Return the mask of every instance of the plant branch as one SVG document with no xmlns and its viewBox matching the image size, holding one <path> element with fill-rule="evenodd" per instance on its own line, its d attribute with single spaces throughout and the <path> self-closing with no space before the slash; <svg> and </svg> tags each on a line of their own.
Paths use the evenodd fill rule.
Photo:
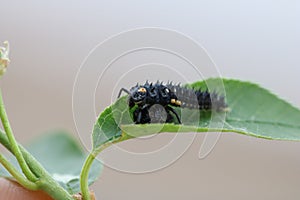
<svg viewBox="0 0 300 200">
<path fill-rule="evenodd" d="M 118 141 L 111 142 L 111 141 L 109 142 L 104 144 L 99 148 L 97 150 L 93 151 L 90 153 L 85 161 L 85 162 L 81 171 L 80 178 L 80 187 L 82 195 L 83 200 L 92 200 L 90 194 L 88 186 L 88 178 L 89 172 L 93 162 L 97 155 L 101 152 L 106 148 Z"/>
<path fill-rule="evenodd" d="M 43 167 L 25 148 L 20 145 L 18 145 L 19 148 L 27 164 L 30 168 L 30 170 L 40 179 L 35 183 L 39 185 L 39 188 L 43 190 L 50 195 L 53 199 L 60 200 L 74 200 L 74 198 L 63 188 L 55 181 L 52 177 Z M 1 130 L 0 131 L 0 143 L 5 147 L 11 152 L 13 153 L 12 150 L 11 146 L 6 134 Z"/>
<path fill-rule="evenodd" d="M 80 176 L 80 186 L 83 200 L 91 200 L 91 198 L 88 186 L 88 177 L 91 166 L 96 156 L 96 155 L 93 154 L 93 152 L 89 154 L 83 166 Z"/>
<path fill-rule="evenodd" d="M 38 186 L 37 184 L 30 181 L 20 173 L 18 171 L 1 153 L 0 155 L 0 162 L 5 168 L 18 182 L 19 183 L 24 187 L 30 190 L 38 190 Z"/>
<path fill-rule="evenodd" d="M 1 89 L 0 91 L 0 117 L 5 131 L 11 146 L 11 149 L 17 160 L 22 170 L 25 175 L 30 181 L 35 182 L 38 180 L 37 178 L 32 172 L 29 168 L 23 157 L 23 156 L 18 146 L 9 123 L 7 115 L 5 109 L 2 97 Z"/>
</svg>

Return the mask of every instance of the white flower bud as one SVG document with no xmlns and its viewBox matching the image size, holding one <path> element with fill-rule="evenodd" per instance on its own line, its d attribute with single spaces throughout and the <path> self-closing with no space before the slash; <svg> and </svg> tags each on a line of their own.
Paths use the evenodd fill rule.
<svg viewBox="0 0 300 200">
<path fill-rule="evenodd" d="M 4 74 L 9 63 L 10 62 L 9 57 L 9 45 L 8 41 L 6 41 L 2 44 L 4 44 L 4 47 L 1 47 L 0 45 L 0 76 Z"/>
</svg>

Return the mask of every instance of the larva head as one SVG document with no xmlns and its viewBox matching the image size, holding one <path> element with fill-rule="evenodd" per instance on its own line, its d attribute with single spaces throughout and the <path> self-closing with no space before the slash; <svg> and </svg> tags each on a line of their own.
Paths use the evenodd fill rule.
<svg viewBox="0 0 300 200">
<path fill-rule="evenodd" d="M 131 87 L 130 94 L 130 98 L 132 102 L 133 100 L 133 103 L 138 104 L 142 103 L 145 99 L 146 99 L 147 95 L 148 92 L 146 87 L 137 85 L 138 86 L 136 86 L 132 88 Z"/>
</svg>

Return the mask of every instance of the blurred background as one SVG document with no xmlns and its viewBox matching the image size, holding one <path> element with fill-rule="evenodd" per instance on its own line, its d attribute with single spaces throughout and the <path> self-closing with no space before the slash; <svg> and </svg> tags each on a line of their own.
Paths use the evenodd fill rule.
<svg viewBox="0 0 300 200">
<path fill-rule="evenodd" d="M 218 67 L 221 75 L 225 77 L 253 81 L 279 95 L 296 106 L 300 107 L 299 81 L 300 47 L 300 2 L 295 0 L 285 1 L 278 0 L 272 1 L 223 1 L 219 0 L 207 1 L 58 1 L 5 1 L 1 0 L 0 41 L 9 40 L 11 47 L 11 63 L 7 72 L 0 81 L 8 114 L 17 139 L 24 144 L 49 130 L 64 129 L 68 131 L 87 145 L 95 118 L 94 116 L 83 117 L 80 129 L 87 132 L 78 131 L 73 118 L 72 105 L 72 93 L 76 75 L 83 60 L 95 46 L 109 37 L 123 31 L 143 27 L 157 27 L 171 29 L 185 34 L 204 46 Z M 300 143 L 264 140 L 236 134 L 228 133 L 222 135 L 216 146 L 209 156 L 202 160 L 198 159 L 199 148 L 204 136 L 199 134 L 189 150 L 183 156 L 170 166 L 156 172 L 136 175 L 122 172 L 105 167 L 102 176 L 92 187 L 99 199 L 142 199 L 146 200 L 159 199 L 225 199 L 264 200 L 299 199 L 300 171 Z M 101 87 L 106 91 L 95 92 L 95 114 L 100 112 L 112 102 L 111 91 L 117 90 L 113 82 L 104 82 Z M 128 141 L 120 145 L 141 152 L 162 141 L 167 141 L 169 136 L 165 134 L 151 141 Z M 168 72 L 163 71 L 161 77 L 168 77 Z M 79 111 L 86 109 L 84 101 Z M 137 73 L 132 77 L 140 77 Z"/>
</svg>

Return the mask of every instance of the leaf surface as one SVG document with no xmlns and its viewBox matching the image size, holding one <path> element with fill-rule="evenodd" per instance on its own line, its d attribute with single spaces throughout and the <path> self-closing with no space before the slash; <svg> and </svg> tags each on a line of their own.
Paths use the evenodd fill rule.
<svg viewBox="0 0 300 200">
<path fill-rule="evenodd" d="M 108 142 L 120 142 L 131 138 L 154 134 L 164 132 L 174 132 L 178 133 L 183 132 L 234 132 L 267 139 L 282 140 L 287 140 L 300 141 L 300 110 L 263 88 L 253 83 L 227 79 L 213 78 L 207 80 L 188 84 L 187 87 L 192 87 L 196 89 L 200 88 L 203 90 L 207 89 L 211 92 L 213 91 L 225 96 L 225 100 L 230 111 L 226 112 L 209 111 L 201 112 L 197 110 L 175 108 L 176 112 L 180 115 L 183 124 L 147 124 L 137 125 L 133 123 L 131 119 L 132 111 L 128 109 L 126 96 L 119 99 L 112 105 L 106 109 L 100 115 L 95 125 L 93 133 L 93 146 L 94 150 L 99 149 L 104 144 Z"/>
</svg>

